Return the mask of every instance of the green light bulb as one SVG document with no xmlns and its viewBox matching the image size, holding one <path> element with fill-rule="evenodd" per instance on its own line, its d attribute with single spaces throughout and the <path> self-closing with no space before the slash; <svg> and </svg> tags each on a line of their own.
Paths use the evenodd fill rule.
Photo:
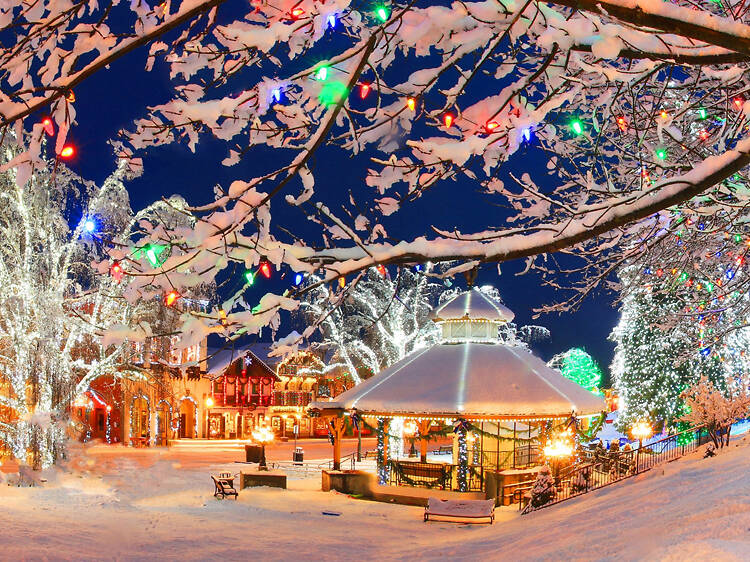
<svg viewBox="0 0 750 562">
<path fill-rule="evenodd" d="M 665 160 L 667 156 L 667 150 L 663 148 L 661 148 L 656 150 L 656 157 L 660 160 Z"/>
<path fill-rule="evenodd" d="M 250 270 L 246 270 L 244 274 L 244 276 L 246 280 L 247 285 L 253 285 L 255 276 L 253 272 Z"/>
<path fill-rule="evenodd" d="M 702 120 L 707 118 L 707 113 L 706 109 L 701 107 L 698 111 L 700 119 L 702 119 Z"/>
<path fill-rule="evenodd" d="M 390 14 L 388 8 L 384 6 L 380 6 L 376 8 L 375 13 L 378 19 L 382 22 L 384 22 L 388 20 Z"/>
<path fill-rule="evenodd" d="M 328 71 L 329 67 L 327 66 L 321 66 L 317 71 L 315 75 L 315 79 L 322 81 L 326 80 L 328 76 Z"/>
<path fill-rule="evenodd" d="M 583 126 L 581 121 L 577 119 L 576 119 L 572 121 L 570 126 L 572 130 L 575 135 L 581 135 L 583 132 Z"/>
</svg>

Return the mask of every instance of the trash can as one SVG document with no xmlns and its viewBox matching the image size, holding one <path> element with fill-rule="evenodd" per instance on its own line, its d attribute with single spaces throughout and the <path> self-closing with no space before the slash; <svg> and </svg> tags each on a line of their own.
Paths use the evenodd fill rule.
<svg viewBox="0 0 750 562">
<path fill-rule="evenodd" d="M 251 463 L 258 463 L 261 461 L 262 453 L 262 447 L 259 445 L 245 445 L 245 450 L 246 462 Z"/>
<path fill-rule="evenodd" d="M 302 447 L 296 447 L 293 453 L 293 463 L 301 465 L 303 462 L 304 453 Z"/>
</svg>

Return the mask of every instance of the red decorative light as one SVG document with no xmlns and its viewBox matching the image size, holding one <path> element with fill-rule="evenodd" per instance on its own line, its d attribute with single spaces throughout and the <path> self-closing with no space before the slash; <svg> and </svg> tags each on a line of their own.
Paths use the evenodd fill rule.
<svg viewBox="0 0 750 562">
<path fill-rule="evenodd" d="M 664 273 L 663 269 L 659 268 L 658 270 L 657 268 L 656 274 L 658 277 L 662 277 Z"/>
<path fill-rule="evenodd" d="M 412 97 L 408 97 L 410 98 L 407 98 L 407 106 L 409 110 L 414 111 L 415 111 L 416 105 L 416 98 Z"/>
<path fill-rule="evenodd" d="M 662 120 L 663 119 L 667 119 L 668 117 L 668 112 L 667 114 L 666 110 L 662 110 L 661 113 Z"/>
<path fill-rule="evenodd" d="M 360 90 L 359 94 L 361 99 L 365 99 L 368 95 L 370 91 L 371 87 L 369 83 L 362 83 L 360 86 Z"/>
<path fill-rule="evenodd" d="M 180 296 L 180 295 L 175 289 L 172 290 L 166 294 L 164 301 L 165 301 L 166 306 L 172 306 L 179 300 Z"/>
<path fill-rule="evenodd" d="M 73 103 L 76 101 L 76 97 L 72 89 L 67 92 L 66 99 L 67 101 L 71 103 Z"/>
<path fill-rule="evenodd" d="M 385 277 L 387 272 L 385 266 L 381 264 L 379 264 L 376 268 L 379 274 L 380 272 L 381 276 Z"/>
<path fill-rule="evenodd" d="M 709 132 L 704 129 L 700 131 L 699 135 L 700 139 L 704 141 L 708 139 L 710 135 L 709 136 Z"/>
<path fill-rule="evenodd" d="M 498 123 L 494 121 L 489 121 L 485 126 L 486 130 L 491 133 L 491 132 L 499 126 L 499 123 Z"/>
<path fill-rule="evenodd" d="M 44 128 L 45 133 L 49 136 L 53 136 L 55 133 L 54 124 L 51 118 L 50 117 L 46 117 L 42 120 L 42 124 Z"/>
<path fill-rule="evenodd" d="M 305 12 L 301 7 L 296 7 L 291 10 L 290 14 L 291 18 L 293 21 L 297 21 Z"/>
<path fill-rule="evenodd" d="M 124 271 L 119 261 L 114 261 L 110 268 L 110 273 L 113 278 L 118 282 L 123 278 Z"/>
<path fill-rule="evenodd" d="M 271 265 L 268 261 L 264 260 L 260 263 L 259 269 L 261 273 L 265 278 L 270 279 L 270 278 L 272 274 L 272 267 Z"/>
<path fill-rule="evenodd" d="M 343 276 L 339 278 L 338 281 L 339 288 L 343 289 L 346 285 L 346 280 Z"/>
<path fill-rule="evenodd" d="M 454 118 L 454 116 L 450 113 L 446 113 L 443 118 L 444 124 L 446 127 L 450 128 L 453 122 Z"/>
<path fill-rule="evenodd" d="M 625 132 L 627 128 L 627 123 L 624 117 L 623 116 L 619 116 L 616 120 L 618 126 L 622 132 Z"/>
<path fill-rule="evenodd" d="M 741 109 L 744 103 L 744 98 L 738 96 L 733 99 L 733 102 L 737 108 L 737 109 Z"/>
<path fill-rule="evenodd" d="M 59 155 L 61 158 L 68 159 L 72 158 L 75 154 L 75 150 L 73 146 L 71 145 L 65 145 L 60 152 Z"/>
</svg>

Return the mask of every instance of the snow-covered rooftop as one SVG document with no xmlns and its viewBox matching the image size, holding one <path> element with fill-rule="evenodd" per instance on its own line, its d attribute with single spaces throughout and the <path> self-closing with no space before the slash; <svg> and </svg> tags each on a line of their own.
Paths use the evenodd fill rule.
<svg viewBox="0 0 750 562">
<path fill-rule="evenodd" d="M 494 302 L 486 296 L 478 289 L 475 288 L 458 295 L 435 310 L 432 314 L 433 319 L 437 321 L 456 319 L 479 319 L 502 322 L 509 322 L 513 320 L 514 314 L 511 310 L 501 304 Z"/>
<path fill-rule="evenodd" d="M 207 374 L 212 378 L 222 375 L 229 365 L 249 352 L 251 353 L 267 367 L 270 372 L 274 373 L 274 368 L 280 359 L 276 357 L 268 357 L 273 344 L 270 342 L 266 343 L 262 342 L 237 348 L 223 349 L 209 348 L 208 353 L 209 357 L 207 361 Z"/>
<path fill-rule="evenodd" d="M 564 417 L 574 412 L 578 415 L 594 414 L 607 409 L 605 400 L 567 379 L 525 349 L 497 344 L 462 343 L 458 344 L 440 344 L 413 352 L 400 361 L 357 386 L 341 394 L 332 402 L 318 402 L 310 405 L 322 409 L 339 408 L 386 414 L 427 414 L 451 417 L 491 416 L 526 417 Z"/>
</svg>

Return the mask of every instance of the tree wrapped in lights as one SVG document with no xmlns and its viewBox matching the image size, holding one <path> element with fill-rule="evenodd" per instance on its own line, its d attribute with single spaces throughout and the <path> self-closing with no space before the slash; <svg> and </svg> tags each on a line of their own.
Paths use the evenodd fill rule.
<svg viewBox="0 0 750 562">
<path fill-rule="evenodd" d="M 595 360 L 581 348 L 572 348 L 563 353 L 555 355 L 547 364 L 551 367 L 560 370 L 565 377 L 590 391 L 597 391 L 601 382 L 602 376 L 601 369 Z"/>
<path fill-rule="evenodd" d="M 702 376 L 699 381 L 684 391 L 681 396 L 685 401 L 687 412 L 681 419 L 695 426 L 705 426 L 709 433 L 715 446 L 721 448 L 729 444 L 732 424 L 750 415 L 750 390 L 746 376 L 737 377 L 729 376 L 723 382 L 721 390 L 705 376 Z"/>
<path fill-rule="evenodd" d="M 28 175 L 22 173 L 25 168 L 8 168 L 6 163 L 24 152 L 11 134 L 0 147 L 0 157 L 5 165 L 0 174 L 0 332 L 0 440 L 20 462 L 39 468 L 51 465 L 64 452 L 69 406 L 76 400 L 82 400 L 92 382 L 102 376 L 147 381 L 147 374 L 130 364 L 131 341 L 157 335 L 159 303 L 145 301 L 130 303 L 125 299 L 130 277 L 109 274 L 110 263 L 106 256 L 106 246 L 123 244 L 140 228 L 139 223 L 148 213 L 133 216 L 123 181 L 128 178 L 128 169 L 123 165 L 99 186 L 83 181 L 61 165 L 33 167 Z M 91 264 L 102 259 L 100 273 Z"/>
<path fill-rule="evenodd" d="M 724 314 L 726 323 L 737 328 L 727 332 L 719 341 L 715 341 L 713 328 L 706 328 L 698 317 L 686 312 L 686 303 L 691 303 L 692 287 L 683 287 L 672 278 L 665 281 L 674 289 L 668 292 L 649 286 L 630 287 L 623 297 L 620 320 L 610 337 L 616 344 L 615 355 L 611 369 L 614 385 L 625 406 L 617 420 L 622 429 L 641 419 L 648 419 L 654 422 L 663 421 L 671 426 L 686 410 L 680 394 L 703 376 L 720 385 L 727 374 L 748 372 L 747 353 L 750 349 L 750 329 L 735 326 L 735 309 L 728 309 Z M 630 268 L 622 273 L 623 284 L 627 286 L 638 274 Z"/>
<path fill-rule="evenodd" d="M 430 313 L 445 287 L 429 275 L 433 268 L 426 265 L 420 272 L 401 267 L 392 278 L 387 271 L 385 275 L 373 268 L 354 281 L 338 295 L 325 284 L 320 285 L 305 298 L 300 307 L 305 319 L 314 325 L 317 321 L 322 339 L 319 345 L 334 351 L 337 362 L 343 365 L 357 385 L 362 379 L 360 372 L 375 374 L 396 362 L 414 350 L 427 346 L 437 341 L 438 332 L 430 318 Z M 318 280 L 313 277 L 309 282 L 314 283 Z M 313 332 L 308 328 L 308 336 Z"/>
</svg>

